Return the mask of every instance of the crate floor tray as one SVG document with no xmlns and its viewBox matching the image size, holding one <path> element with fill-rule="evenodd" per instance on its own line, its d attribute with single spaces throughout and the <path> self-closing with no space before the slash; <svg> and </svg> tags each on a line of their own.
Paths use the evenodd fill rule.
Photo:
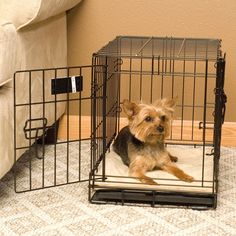
<svg viewBox="0 0 236 236">
<path fill-rule="evenodd" d="M 203 147 L 197 146 L 198 147 L 176 145 L 168 146 L 168 151 L 173 155 L 178 156 L 178 161 L 176 165 L 188 174 L 194 177 L 194 182 L 190 183 L 178 180 L 176 177 L 164 171 L 158 170 L 147 172 L 147 176 L 152 177 L 159 185 L 149 185 L 141 183 L 137 180 L 129 176 L 128 171 L 128 167 L 123 164 L 120 157 L 113 151 L 109 152 L 106 157 L 105 174 L 105 181 L 102 180 L 102 166 L 101 164 L 97 175 L 96 176 L 95 184 L 96 188 L 101 189 L 113 188 L 114 189 L 133 189 L 148 190 L 177 192 L 181 192 L 202 193 L 211 194 L 214 188 L 213 177 L 213 155 L 209 155 L 211 152 L 212 147 L 206 147 L 204 153 Z"/>
</svg>

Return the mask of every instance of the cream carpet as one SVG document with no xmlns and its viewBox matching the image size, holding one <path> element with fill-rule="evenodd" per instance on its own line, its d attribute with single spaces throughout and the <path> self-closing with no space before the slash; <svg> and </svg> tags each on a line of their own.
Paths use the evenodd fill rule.
<svg viewBox="0 0 236 236">
<path fill-rule="evenodd" d="M 87 183 L 81 183 L 35 191 L 26 193 L 16 194 L 13 189 L 13 182 L 12 173 L 7 174 L 0 182 L 0 236 L 23 235 L 64 235 L 68 236 L 73 235 L 91 235 L 95 236 L 100 235 L 120 235 L 124 236 L 139 235 L 192 235 L 236 235 L 236 148 L 222 148 L 220 167 L 220 186 L 217 210 L 199 211 L 187 209 L 158 208 L 130 206 L 102 205 L 94 205 L 88 203 L 87 188 Z"/>
</svg>

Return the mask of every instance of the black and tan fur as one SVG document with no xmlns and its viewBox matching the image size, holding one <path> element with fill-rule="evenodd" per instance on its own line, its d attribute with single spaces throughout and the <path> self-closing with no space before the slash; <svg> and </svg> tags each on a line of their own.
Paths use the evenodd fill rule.
<svg viewBox="0 0 236 236">
<path fill-rule="evenodd" d="M 189 182 L 193 182 L 193 177 L 188 175 L 178 168 L 174 162 L 177 162 L 178 158 L 172 155 L 166 150 L 164 141 L 169 135 L 170 126 L 174 110 L 175 103 L 175 99 L 163 99 L 157 101 L 152 104 L 142 104 L 144 103 L 137 104 L 124 99 L 123 104 L 123 109 L 129 121 L 129 125 L 123 128 L 119 133 L 113 144 L 113 149 L 121 158 L 124 164 L 128 166 L 130 176 L 135 177 L 145 184 L 157 184 L 153 179 L 145 175 L 146 171 L 151 171 L 156 169 L 160 169 L 172 174 L 181 180 Z"/>
</svg>

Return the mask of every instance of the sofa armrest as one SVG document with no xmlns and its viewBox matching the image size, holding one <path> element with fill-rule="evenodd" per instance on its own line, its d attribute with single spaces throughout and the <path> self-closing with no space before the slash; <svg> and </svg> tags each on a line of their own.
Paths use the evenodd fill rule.
<svg viewBox="0 0 236 236">
<path fill-rule="evenodd" d="M 14 72 L 15 72 L 15 70 L 19 69 L 19 64 L 17 61 L 17 47 L 18 43 L 16 30 L 13 24 L 6 22 L 0 22 L 0 87 L 11 80 Z"/>
<path fill-rule="evenodd" d="M 25 0 L 1 0 L 0 9 L 0 16 L 9 21 L 13 23 L 18 30 L 28 25 L 39 22 L 66 11 L 78 4 L 82 0 Z"/>
</svg>

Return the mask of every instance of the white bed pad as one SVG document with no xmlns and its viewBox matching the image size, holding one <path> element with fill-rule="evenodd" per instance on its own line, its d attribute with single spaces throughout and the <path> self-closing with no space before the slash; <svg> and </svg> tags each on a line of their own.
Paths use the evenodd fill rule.
<svg viewBox="0 0 236 236">
<path fill-rule="evenodd" d="M 178 161 L 176 165 L 188 174 L 194 177 L 195 181 L 191 183 L 184 182 L 179 180 L 174 176 L 164 171 L 158 170 L 147 172 L 147 176 L 154 178 L 158 185 L 151 185 L 143 184 L 134 178 L 130 178 L 128 171 L 128 167 L 124 165 L 120 158 L 113 150 L 106 155 L 106 161 L 105 170 L 106 180 L 104 181 L 101 180 L 102 169 L 102 165 L 100 164 L 98 173 L 96 178 L 98 178 L 95 182 L 96 188 L 104 188 L 111 187 L 125 189 L 159 190 L 178 191 L 190 192 L 197 193 L 212 193 L 213 189 L 213 155 L 205 155 L 211 153 L 211 147 L 205 147 L 204 166 L 204 172 L 202 167 L 203 165 L 203 147 L 198 146 L 196 147 L 190 146 L 172 145 L 168 145 L 168 151 L 173 155 L 178 157 Z M 204 177 L 202 180 L 202 176 Z"/>
</svg>

